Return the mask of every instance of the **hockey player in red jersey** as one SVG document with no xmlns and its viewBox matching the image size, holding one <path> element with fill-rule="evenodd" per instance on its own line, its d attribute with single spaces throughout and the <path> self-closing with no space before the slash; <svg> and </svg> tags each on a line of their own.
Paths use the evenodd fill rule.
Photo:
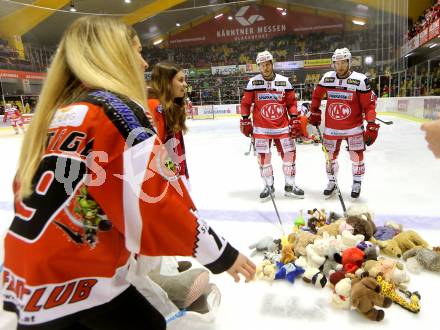
<svg viewBox="0 0 440 330">
<path fill-rule="evenodd" d="M 193 114 L 193 106 L 192 102 L 188 96 L 185 101 L 186 106 L 187 118 L 190 119 L 194 119 Z"/>
<path fill-rule="evenodd" d="M 327 165 L 327 171 L 329 182 L 324 194 L 327 198 L 335 192 L 335 180 L 338 170 L 338 164 L 337 160 L 342 140 L 347 140 L 348 148 L 352 165 L 353 182 L 351 194 L 352 199 L 360 196 L 362 179 L 365 172 L 364 159 L 365 145 L 370 146 L 376 141 L 380 124 L 375 123 L 376 115 L 376 96 L 371 89 L 368 78 L 363 74 L 350 70 L 351 60 L 351 52 L 346 48 L 336 49 L 332 57 L 333 66 L 335 70 L 326 72 L 313 92 L 311 110 L 309 121 L 312 125 L 319 126 L 321 122 L 321 112 L 320 107 L 321 101 L 327 94 L 327 103 L 325 113 L 324 145 L 329 153 L 335 177 L 331 174 L 331 168 Z M 364 131 L 364 120 L 368 121 Z"/>
<path fill-rule="evenodd" d="M 15 132 L 15 134 L 19 134 L 19 130 L 17 126 L 19 126 L 23 132 L 24 133 L 25 131 L 23 123 L 23 119 L 19 109 L 14 107 L 10 104 L 6 104 L 5 106 L 5 110 L 3 120 L 3 122 L 5 122 L 9 119 L 10 123 L 13 128 Z"/>
<path fill-rule="evenodd" d="M 273 73 L 273 56 L 269 51 L 259 52 L 256 60 L 260 73 L 250 79 L 244 93 L 241 103 L 241 111 L 240 130 L 246 137 L 253 137 L 261 174 L 265 187 L 260 196 L 260 200 L 267 200 L 274 191 L 273 169 L 271 163 L 271 145 L 273 141 L 283 160 L 283 170 L 285 177 L 285 195 L 289 197 L 304 198 L 304 191 L 295 185 L 295 177 L 296 171 L 295 167 L 296 149 L 294 139 L 301 135 L 301 126 L 298 116 L 295 93 L 287 77 Z"/>
</svg>

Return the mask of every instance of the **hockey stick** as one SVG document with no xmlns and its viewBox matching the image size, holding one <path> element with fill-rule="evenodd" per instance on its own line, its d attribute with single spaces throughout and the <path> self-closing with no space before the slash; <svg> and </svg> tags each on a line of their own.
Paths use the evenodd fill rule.
<svg viewBox="0 0 440 330">
<path fill-rule="evenodd" d="M 338 195 L 343 211 L 345 217 L 347 214 L 346 207 L 336 178 L 329 154 L 324 144 L 322 135 L 319 126 L 316 126 L 317 130 L 321 143 L 323 152 L 324 152 L 327 164 L 328 165 L 330 169 L 330 173 L 334 179 L 335 185 Z"/>
<path fill-rule="evenodd" d="M 267 189 L 269 189 L 269 194 L 273 204 L 278 220 L 280 224 L 283 235 L 284 236 L 286 236 L 285 233 L 281 219 L 276 205 L 274 197 L 272 191 L 267 183 L 266 184 Z"/>
<path fill-rule="evenodd" d="M 377 120 L 385 124 L 385 125 L 389 125 L 393 124 L 393 121 L 385 121 L 377 117 L 376 118 Z"/>
<path fill-rule="evenodd" d="M 250 152 L 252 148 L 252 143 L 253 145 L 252 140 L 252 138 L 249 146 L 249 150 L 243 154 L 247 156 L 250 155 Z"/>
<path fill-rule="evenodd" d="M 251 150 L 253 147 L 255 153 L 255 151 L 254 140 L 252 136 L 251 141 L 249 146 L 249 150 L 243 154 L 247 156 L 250 155 Z"/>
</svg>

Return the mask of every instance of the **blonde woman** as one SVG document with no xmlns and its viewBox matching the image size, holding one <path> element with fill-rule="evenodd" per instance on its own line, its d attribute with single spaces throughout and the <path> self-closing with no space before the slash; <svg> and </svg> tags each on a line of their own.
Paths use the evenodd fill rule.
<svg viewBox="0 0 440 330">
<path fill-rule="evenodd" d="M 240 273 L 248 282 L 254 275 L 255 265 L 236 250 L 195 214 L 195 208 L 183 184 L 167 167 L 170 163 L 151 127 L 142 106 L 146 99 L 143 72 L 146 65 L 140 54 L 140 42 L 133 29 L 119 21 L 109 18 L 83 17 L 75 21 L 64 34 L 48 73 L 33 120 L 24 139 L 14 186 L 15 202 L 15 216 L 5 239 L 4 281 L 3 286 L 4 309 L 18 313 L 18 329 L 165 329 L 166 325 L 163 317 L 126 279 L 129 256 L 133 253 L 155 256 L 172 255 L 193 255 L 215 274 L 226 271 L 238 282 Z"/>
</svg>

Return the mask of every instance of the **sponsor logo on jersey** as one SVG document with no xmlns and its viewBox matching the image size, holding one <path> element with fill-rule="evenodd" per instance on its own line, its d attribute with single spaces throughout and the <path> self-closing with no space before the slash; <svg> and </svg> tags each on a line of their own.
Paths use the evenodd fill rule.
<svg viewBox="0 0 440 330">
<path fill-rule="evenodd" d="M 325 77 L 324 79 L 324 83 L 333 83 L 335 80 L 335 78 L 333 77 Z"/>
<path fill-rule="evenodd" d="M 253 84 L 251 85 L 258 86 L 264 85 L 264 81 L 262 80 L 253 80 L 252 83 Z"/>
<path fill-rule="evenodd" d="M 284 107 L 281 105 L 277 103 L 270 103 L 265 105 L 261 108 L 260 112 L 263 118 L 269 120 L 275 120 L 279 119 L 285 114 Z"/>
<path fill-rule="evenodd" d="M 275 86 L 287 86 L 286 81 L 275 81 Z"/>
<path fill-rule="evenodd" d="M 58 109 L 55 114 L 49 127 L 49 128 L 53 128 L 67 126 L 77 127 L 81 126 L 85 118 L 89 108 L 85 105 L 75 105 L 64 108 Z"/>
<path fill-rule="evenodd" d="M 328 91 L 328 99 L 345 100 L 350 100 L 350 102 L 353 98 L 353 94 L 348 92 L 336 91 Z"/>
<path fill-rule="evenodd" d="M 355 85 L 358 86 L 360 85 L 360 81 L 356 79 L 350 78 L 348 79 L 347 80 L 347 84 Z"/>
<path fill-rule="evenodd" d="M 347 104 L 341 103 L 331 103 L 328 108 L 328 112 L 331 118 L 335 120 L 344 120 L 348 118 L 351 114 L 352 110 L 351 109 Z"/>
<path fill-rule="evenodd" d="M 281 94 L 269 93 L 258 93 L 257 98 L 260 101 L 281 101 L 283 96 Z"/>
</svg>

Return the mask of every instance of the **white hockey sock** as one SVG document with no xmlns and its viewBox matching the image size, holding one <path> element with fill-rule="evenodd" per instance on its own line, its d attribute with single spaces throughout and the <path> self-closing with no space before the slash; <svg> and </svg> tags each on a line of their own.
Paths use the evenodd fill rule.
<svg viewBox="0 0 440 330">
<path fill-rule="evenodd" d="M 262 178 L 265 185 L 268 184 L 269 186 L 273 185 L 273 168 L 271 164 L 267 165 L 264 165 L 260 167 L 260 173 Z"/>
<path fill-rule="evenodd" d="M 295 186 L 295 176 L 285 176 L 285 181 L 286 185 L 293 186 Z"/>
<path fill-rule="evenodd" d="M 363 176 L 365 172 L 365 166 L 363 161 L 359 161 L 361 162 L 353 162 L 352 167 L 353 181 L 356 181 L 361 182 L 363 178 Z"/>
<path fill-rule="evenodd" d="M 338 174 L 339 167 L 338 162 L 337 160 L 332 160 L 331 162 L 333 170 L 334 176 L 331 173 L 331 168 L 326 163 L 326 168 L 327 174 L 329 181 L 332 180 L 334 181 L 334 178 L 336 178 Z"/>
<path fill-rule="evenodd" d="M 295 180 L 296 168 L 295 163 L 288 162 L 284 162 L 286 163 L 283 163 L 283 173 L 284 171 L 286 185 L 294 186 L 295 184 Z"/>
<path fill-rule="evenodd" d="M 271 186 L 274 184 L 274 180 L 273 176 L 268 176 L 270 177 L 262 177 L 264 185 Z"/>
</svg>

